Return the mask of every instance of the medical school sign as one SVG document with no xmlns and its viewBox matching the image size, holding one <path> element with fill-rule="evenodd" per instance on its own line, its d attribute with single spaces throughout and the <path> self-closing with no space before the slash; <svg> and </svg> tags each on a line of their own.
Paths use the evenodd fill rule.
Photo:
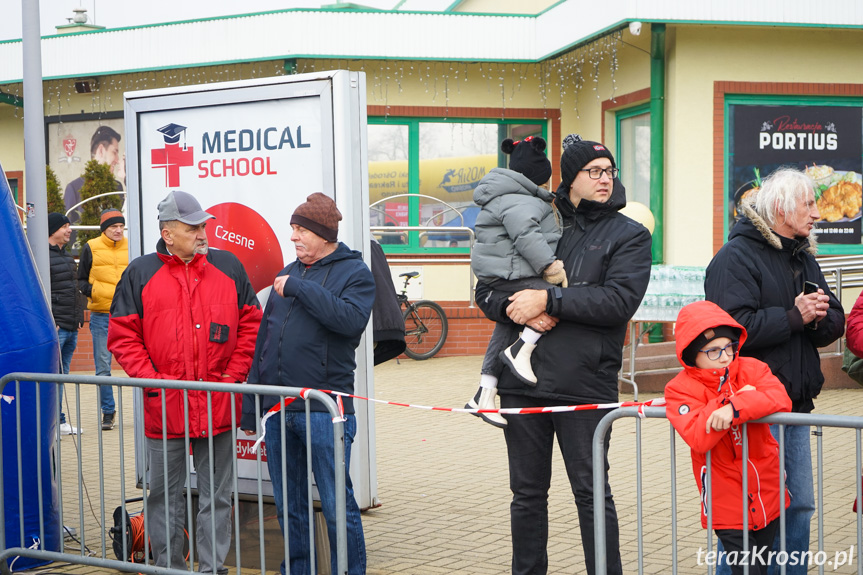
<svg viewBox="0 0 863 575">
<path fill-rule="evenodd" d="M 263 102 L 254 101 L 218 106 L 190 107 L 139 114 L 138 136 L 141 148 L 140 165 L 143 253 L 152 250 L 158 238 L 158 228 L 148 216 L 156 213 L 155 206 L 170 190 L 180 190 L 193 194 L 205 209 L 218 217 L 208 223 L 208 239 L 212 248 L 232 250 L 244 265 L 257 293 L 270 285 L 287 260 L 293 259 L 288 221 L 293 209 L 311 193 L 318 191 L 333 195 L 332 187 L 326 190 L 324 170 L 320 103 L 314 98 L 285 98 Z"/>
</svg>

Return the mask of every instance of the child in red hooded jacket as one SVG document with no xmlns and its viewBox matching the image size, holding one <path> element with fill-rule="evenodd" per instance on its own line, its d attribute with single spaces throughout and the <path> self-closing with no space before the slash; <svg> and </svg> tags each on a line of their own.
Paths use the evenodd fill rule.
<svg viewBox="0 0 863 575">
<path fill-rule="evenodd" d="M 737 351 L 746 341 L 746 330 L 713 302 L 702 301 L 688 305 L 680 311 L 676 326 L 676 351 L 684 370 L 666 385 L 665 392 L 667 418 L 691 449 L 693 470 L 702 501 L 702 526 L 707 528 L 706 453 L 711 452 L 712 496 L 712 526 L 725 549 L 726 559 L 734 574 L 743 572 L 743 564 L 748 562 L 750 575 L 765 573 L 780 514 L 780 474 L 778 445 L 765 423 L 747 425 L 748 447 L 747 481 L 748 499 L 748 554 L 743 554 L 742 480 L 743 458 L 743 423 L 782 411 L 791 411 L 791 402 L 783 385 L 771 372 L 766 364 L 756 359 L 738 356 Z M 785 505 L 790 502 L 786 489 Z"/>
</svg>

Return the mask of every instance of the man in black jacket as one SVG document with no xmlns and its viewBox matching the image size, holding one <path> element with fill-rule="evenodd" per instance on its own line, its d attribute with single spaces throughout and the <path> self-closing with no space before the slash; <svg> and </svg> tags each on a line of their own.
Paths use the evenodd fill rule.
<svg viewBox="0 0 863 575">
<path fill-rule="evenodd" d="M 477 304 L 491 320 L 526 325 L 545 334 L 531 356 L 532 368 L 538 380 L 535 386 L 526 385 L 505 369 L 498 386 L 502 408 L 588 404 L 618 402 L 617 379 L 628 322 L 637 309 L 649 282 L 651 262 L 651 235 L 644 226 L 617 212 L 626 205 L 625 191 L 618 179 L 613 155 L 600 143 L 581 140 L 576 134 L 565 138 L 561 163 L 562 181 L 555 194 L 555 205 L 562 219 L 563 233 L 555 254 L 567 271 L 568 287 L 520 291 L 509 298 L 481 283 L 477 286 Z M 595 570 L 592 473 L 592 437 L 605 411 L 585 410 L 542 414 L 508 415 L 505 432 L 512 490 L 511 521 L 513 547 L 512 574 L 541 574 L 547 572 L 548 509 L 547 497 L 551 479 L 553 439 L 557 436 L 578 510 L 582 542 L 588 574 Z M 606 436 L 605 481 L 606 556 L 609 574 L 621 574 L 617 515 L 607 478 L 607 451 L 609 443 Z M 514 329 L 512 342 L 518 337 Z"/>
<path fill-rule="evenodd" d="M 741 353 L 764 361 L 785 386 L 792 403 L 792 412 L 809 413 L 814 409 L 813 399 L 818 396 L 824 381 L 818 348 L 835 342 L 844 333 L 844 312 L 839 301 L 831 292 L 815 258 L 816 244 L 812 233 L 814 222 L 820 219 L 814 196 L 814 182 L 801 171 L 793 168 L 780 168 L 765 178 L 754 199 L 747 199 L 739 208 L 743 215 L 730 232 L 728 242 L 719 250 L 706 270 L 705 289 L 706 299 L 715 302 L 746 328 L 748 337 Z M 785 455 L 786 485 L 793 496 L 786 514 L 786 551 L 809 551 L 809 525 L 814 509 L 813 481 L 808 426 L 785 426 Z M 806 573 L 806 563 L 786 566 L 787 574 Z M 818 284 L 817 292 L 805 293 L 804 282 Z M 778 440 L 778 425 L 771 425 L 771 431 Z"/>
<path fill-rule="evenodd" d="M 54 212 L 48 215 L 48 221 L 50 264 L 51 304 L 52 312 L 57 328 L 61 358 L 61 367 L 63 375 L 69 373 L 73 354 L 77 346 L 78 328 L 83 325 L 83 303 L 77 288 L 77 267 L 73 258 L 65 249 L 70 240 L 71 228 L 69 219 L 62 214 Z M 62 410 L 63 384 L 58 385 L 58 392 L 61 401 L 60 418 L 60 433 L 64 435 L 78 434 L 79 430 L 67 422 L 65 414 Z"/>
</svg>

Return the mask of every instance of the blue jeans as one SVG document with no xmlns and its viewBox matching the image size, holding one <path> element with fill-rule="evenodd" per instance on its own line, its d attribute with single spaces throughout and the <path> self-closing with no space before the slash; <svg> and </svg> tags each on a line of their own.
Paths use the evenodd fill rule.
<svg viewBox="0 0 863 575">
<path fill-rule="evenodd" d="M 810 549 L 810 522 L 815 510 L 811 458 L 810 427 L 787 425 L 784 430 L 785 440 L 785 458 L 786 486 L 790 494 L 790 504 L 785 513 L 786 541 L 786 552 L 798 551 L 797 555 Z M 786 575 L 804 575 L 807 571 L 807 565 L 792 565 L 790 563 L 786 565 Z M 716 575 L 729 575 L 732 570 L 723 562 L 717 566 Z M 781 533 L 778 524 L 772 550 L 779 551 Z M 768 575 L 779 575 L 781 566 L 774 564 L 768 567 Z M 770 430 L 775 439 L 779 442 L 779 424 L 772 424 Z M 722 551 L 721 541 L 717 548 Z"/>
<path fill-rule="evenodd" d="M 111 376 L 111 355 L 107 348 L 107 343 L 109 320 L 109 313 L 90 312 L 90 329 L 92 338 L 95 367 L 97 376 Z M 115 404 L 112 385 L 100 385 L 99 390 L 101 409 L 103 414 L 115 414 Z"/>
<path fill-rule="evenodd" d="M 811 456 L 810 427 L 786 425 L 784 430 L 785 442 L 785 459 L 786 485 L 791 497 L 789 506 L 786 511 L 786 552 L 796 551 L 802 552 L 810 550 L 810 522 L 815 510 Z M 786 575 L 801 575 L 807 573 L 807 565 L 790 565 L 786 565 Z M 775 439 L 779 442 L 779 424 L 772 424 L 770 430 Z M 778 551 L 780 547 L 780 532 L 777 527 L 777 533 L 773 548 Z M 768 571 L 769 575 L 781 573 L 777 566 L 771 566 Z"/>
<path fill-rule="evenodd" d="M 58 335 L 61 361 L 62 374 L 66 374 L 70 373 L 71 361 L 75 350 L 77 346 L 77 340 L 78 334 L 77 330 L 72 331 L 58 328 Z M 60 418 L 59 420 L 61 424 L 66 422 L 66 417 L 63 411 L 63 399 L 64 387 L 61 382 L 58 386 L 58 393 L 60 400 Z"/>
<path fill-rule="evenodd" d="M 281 417 L 271 417 L 266 423 L 266 441 L 267 463 L 272 485 L 279 523 L 284 535 L 284 505 L 282 479 L 282 453 L 286 459 L 286 480 L 287 488 L 289 558 L 291 575 L 309 575 L 311 571 L 307 480 L 306 421 L 305 411 L 286 411 L 284 415 L 286 444 L 282 445 Z M 322 510 L 326 519 L 331 555 L 331 573 L 337 573 L 337 547 L 335 493 L 334 439 L 332 417 L 326 412 L 311 412 L 310 417 L 312 470 L 321 500 Z M 366 571 L 366 551 L 359 507 L 356 502 L 349 473 L 345 473 L 348 575 L 363 575 Z M 345 469 L 349 471 L 351 446 L 356 432 L 356 417 L 348 414 L 345 424 Z M 282 575 L 287 574 L 284 560 L 280 567 Z"/>
</svg>

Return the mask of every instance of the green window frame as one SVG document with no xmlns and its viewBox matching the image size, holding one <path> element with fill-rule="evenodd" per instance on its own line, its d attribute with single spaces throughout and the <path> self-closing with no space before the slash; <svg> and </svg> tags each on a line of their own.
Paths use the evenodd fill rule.
<svg viewBox="0 0 863 575">
<path fill-rule="evenodd" d="M 386 125 L 408 126 L 408 179 L 407 184 L 408 226 L 421 226 L 420 215 L 421 200 L 420 193 L 420 124 L 492 124 L 498 126 L 498 143 L 507 137 L 507 127 L 514 125 L 540 125 L 540 135 L 548 142 L 548 120 L 532 118 L 502 120 L 498 118 L 450 118 L 390 116 L 386 117 L 370 116 L 367 123 L 371 126 Z M 385 253 L 418 255 L 427 254 L 470 254 L 470 247 L 432 247 L 421 245 L 420 232 L 409 231 L 406 244 L 382 244 Z M 497 149 L 497 167 L 506 167 L 506 154 Z"/>
<path fill-rule="evenodd" d="M 628 146 L 624 144 L 624 139 L 628 136 L 623 128 L 623 121 L 642 115 L 650 116 L 650 102 L 615 111 L 615 128 L 616 158 L 618 166 L 624 166 L 628 159 L 626 154 Z M 650 170 L 648 170 L 649 208 L 656 222 L 656 230 L 664 229 L 662 223 L 663 215 L 661 207 L 662 203 L 661 191 L 650 185 Z M 659 264 L 663 263 L 662 244 L 658 241 L 654 241 L 652 248 L 652 264 Z M 627 201 L 634 201 L 628 194 Z"/>
</svg>

